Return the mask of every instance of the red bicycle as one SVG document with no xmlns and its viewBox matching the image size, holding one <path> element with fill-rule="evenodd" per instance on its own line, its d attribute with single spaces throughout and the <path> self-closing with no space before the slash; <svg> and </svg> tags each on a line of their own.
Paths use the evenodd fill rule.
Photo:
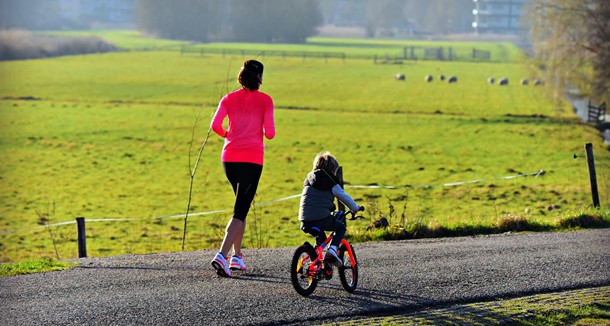
<svg viewBox="0 0 610 326">
<path fill-rule="evenodd" d="M 324 249 L 328 246 L 334 235 L 333 231 L 321 245 L 313 246 L 307 241 L 302 245 L 297 248 L 293 255 L 290 272 L 291 276 L 291 280 L 296 292 L 303 296 L 307 296 L 313 293 L 319 281 L 324 280 L 330 280 L 333 275 L 332 264 L 324 262 Z M 357 286 L 358 280 L 358 266 L 356 253 L 353 247 L 346 239 L 342 239 L 339 247 L 338 254 L 343 264 L 338 270 L 340 281 L 344 289 L 350 293 L 354 292 Z M 364 217 L 360 216 L 356 216 L 353 212 L 338 211 L 333 215 L 341 221 L 346 220 L 347 215 L 351 214 L 349 220 L 353 220 Z M 315 238 L 323 232 L 316 228 L 306 228 L 302 231 L 311 235 Z M 364 211 L 364 207 L 360 206 L 360 211 Z"/>
</svg>

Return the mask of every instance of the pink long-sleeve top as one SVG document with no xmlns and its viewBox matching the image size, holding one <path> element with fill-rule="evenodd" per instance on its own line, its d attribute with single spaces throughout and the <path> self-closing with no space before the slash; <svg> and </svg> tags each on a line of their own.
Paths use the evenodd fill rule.
<svg viewBox="0 0 610 326">
<path fill-rule="evenodd" d="M 212 130 L 221 137 L 226 136 L 221 158 L 222 162 L 248 162 L 263 165 L 264 153 L 263 136 L 269 139 L 275 138 L 274 111 L 273 102 L 270 96 L 257 90 L 250 90 L 241 88 L 226 95 L 222 98 L 214 115 L 211 124 Z M 228 130 L 224 130 L 223 123 L 228 115 Z"/>
</svg>

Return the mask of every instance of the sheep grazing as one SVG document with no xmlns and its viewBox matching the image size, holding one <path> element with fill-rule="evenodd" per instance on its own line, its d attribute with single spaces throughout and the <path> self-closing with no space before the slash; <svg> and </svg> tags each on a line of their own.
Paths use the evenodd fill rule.
<svg viewBox="0 0 610 326">
<path fill-rule="evenodd" d="M 442 82 L 443 81 L 445 80 L 445 76 L 444 75 L 440 75 L 439 78 Z"/>
<path fill-rule="evenodd" d="M 456 76 L 452 76 L 448 79 L 448 83 L 457 83 L 457 78 Z"/>
<path fill-rule="evenodd" d="M 544 81 L 540 80 L 541 79 L 537 79 L 534 81 L 534 85 L 537 86 L 544 85 Z"/>
<path fill-rule="evenodd" d="M 529 80 L 527 79 L 522 79 L 521 81 L 521 85 L 524 85 L 525 86 L 529 84 Z"/>
<path fill-rule="evenodd" d="M 403 74 L 396 74 L 395 77 L 396 80 L 403 81 L 405 80 L 405 75 Z"/>
<path fill-rule="evenodd" d="M 495 78 L 493 77 L 489 77 L 488 80 L 489 84 L 493 85 L 495 82 Z"/>
<path fill-rule="evenodd" d="M 509 80 L 506 78 L 502 78 L 500 79 L 498 84 L 502 86 L 505 86 L 509 84 Z"/>
<path fill-rule="evenodd" d="M 425 81 L 428 82 L 434 81 L 433 80 L 433 76 L 429 75 L 426 75 L 425 77 Z"/>
</svg>

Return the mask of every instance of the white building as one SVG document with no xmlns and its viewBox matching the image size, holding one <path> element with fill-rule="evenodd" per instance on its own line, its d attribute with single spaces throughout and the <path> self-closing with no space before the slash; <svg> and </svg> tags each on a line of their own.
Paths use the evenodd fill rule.
<svg viewBox="0 0 610 326">
<path fill-rule="evenodd" d="M 472 25 L 476 33 L 483 34 L 489 33 L 494 34 L 508 34 L 519 35 L 523 30 L 522 17 L 524 4 L 528 3 L 528 0 L 473 0 L 474 4 L 473 14 L 474 18 Z"/>
</svg>

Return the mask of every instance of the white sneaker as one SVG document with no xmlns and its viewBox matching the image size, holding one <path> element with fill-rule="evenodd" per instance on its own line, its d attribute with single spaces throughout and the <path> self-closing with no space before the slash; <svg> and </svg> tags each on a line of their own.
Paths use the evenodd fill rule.
<svg viewBox="0 0 610 326">
<path fill-rule="evenodd" d="M 225 257 L 224 257 L 222 253 L 218 252 L 217 254 L 211 262 L 212 267 L 216 269 L 218 275 L 222 277 L 231 277 L 231 273 Z"/>
<path fill-rule="evenodd" d="M 230 261 L 230 269 L 233 270 L 241 270 L 245 271 L 246 270 L 246 266 L 243 260 L 243 256 L 241 256 L 233 255 Z"/>
<path fill-rule="evenodd" d="M 341 260 L 338 255 L 336 249 L 335 249 L 332 247 L 330 247 L 327 251 L 324 259 L 325 261 L 334 265 L 337 267 L 341 267 L 343 265 Z"/>
</svg>

